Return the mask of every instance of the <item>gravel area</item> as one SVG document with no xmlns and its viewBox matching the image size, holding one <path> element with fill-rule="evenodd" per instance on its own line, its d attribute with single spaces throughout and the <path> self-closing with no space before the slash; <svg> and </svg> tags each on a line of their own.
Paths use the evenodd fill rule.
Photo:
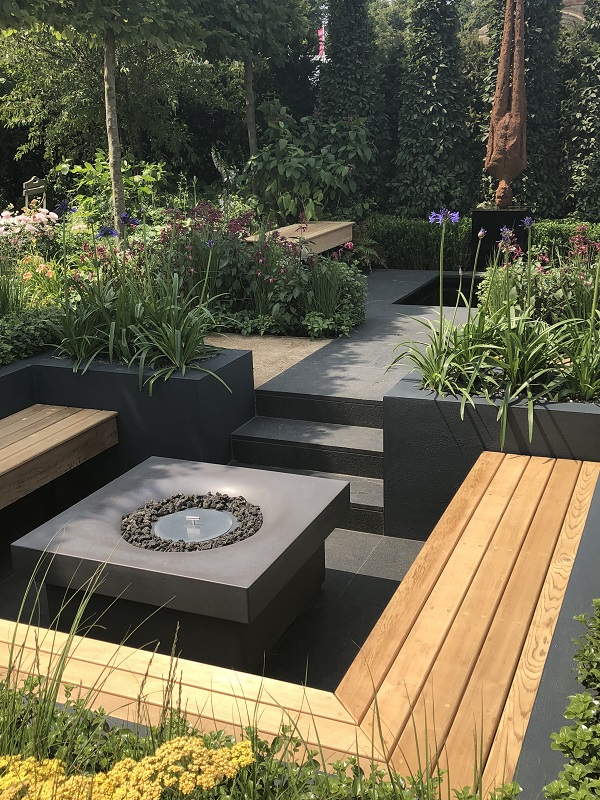
<svg viewBox="0 0 600 800">
<path fill-rule="evenodd" d="M 228 545 L 248 538 L 256 533 L 262 525 L 263 519 L 260 508 L 248 502 L 242 497 L 231 497 L 225 494 L 209 492 L 205 495 L 178 494 L 166 499 L 148 501 L 143 507 L 123 517 L 121 531 L 122 537 L 131 544 L 141 548 L 165 552 L 185 552 L 211 549 Z M 236 528 L 211 540 L 199 542 L 172 541 L 156 535 L 151 528 L 160 517 L 194 508 L 201 508 L 229 512 L 235 517 L 238 523 Z"/>
<path fill-rule="evenodd" d="M 317 341 L 312 341 L 306 338 L 250 335 L 226 334 L 206 336 L 206 343 L 225 349 L 238 349 L 253 350 L 254 382 L 256 387 L 275 377 L 313 353 L 330 343 L 331 339 L 321 339 Z"/>
</svg>

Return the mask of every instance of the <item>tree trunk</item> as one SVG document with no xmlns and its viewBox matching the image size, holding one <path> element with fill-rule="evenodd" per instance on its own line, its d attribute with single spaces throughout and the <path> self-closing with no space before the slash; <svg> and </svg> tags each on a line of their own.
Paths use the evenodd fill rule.
<svg viewBox="0 0 600 800">
<path fill-rule="evenodd" d="M 109 167 L 111 179 L 113 202 L 114 227 L 120 234 L 122 228 L 121 215 L 125 210 L 125 198 L 121 164 L 121 148 L 120 144 L 117 113 L 115 76 L 116 70 L 115 45 L 115 37 L 113 28 L 107 27 L 104 36 L 104 77 L 106 125 L 108 145 Z"/>
<path fill-rule="evenodd" d="M 244 85 L 246 105 L 246 118 L 250 156 L 255 156 L 258 152 L 255 111 L 255 98 L 253 86 L 253 69 L 252 52 L 244 56 Z"/>
</svg>

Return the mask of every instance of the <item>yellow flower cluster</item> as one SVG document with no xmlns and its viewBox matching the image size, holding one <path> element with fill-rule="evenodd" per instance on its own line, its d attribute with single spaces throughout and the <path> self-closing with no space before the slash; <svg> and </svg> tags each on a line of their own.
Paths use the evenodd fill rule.
<svg viewBox="0 0 600 800">
<path fill-rule="evenodd" d="M 148 756 L 139 761 L 125 759 L 119 762 L 108 772 L 92 776 L 80 775 L 66 776 L 63 762 L 56 760 L 37 761 L 33 758 L 7 757 L 0 758 L 0 800 L 159 800 L 165 788 L 185 796 L 190 795 L 196 788 L 211 789 L 224 779 L 235 777 L 239 769 L 252 763 L 254 759 L 250 742 L 245 740 L 230 747 L 214 749 L 207 748 L 199 737 L 177 737 L 161 746 L 153 756 Z"/>
</svg>

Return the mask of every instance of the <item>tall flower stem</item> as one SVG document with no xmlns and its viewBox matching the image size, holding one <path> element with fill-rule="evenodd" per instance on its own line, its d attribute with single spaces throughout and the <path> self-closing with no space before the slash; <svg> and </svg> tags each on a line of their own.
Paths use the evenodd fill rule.
<svg viewBox="0 0 600 800">
<path fill-rule="evenodd" d="M 443 281 L 444 253 L 444 245 L 447 221 L 443 220 L 441 227 L 441 237 L 439 257 L 439 342 L 442 346 L 444 333 L 443 329 L 444 325 L 443 310 L 443 305 L 444 285 Z"/>
</svg>

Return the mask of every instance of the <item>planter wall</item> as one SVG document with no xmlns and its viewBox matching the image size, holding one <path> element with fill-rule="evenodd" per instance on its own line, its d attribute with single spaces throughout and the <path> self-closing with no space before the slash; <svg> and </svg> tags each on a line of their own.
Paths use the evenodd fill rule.
<svg viewBox="0 0 600 800">
<path fill-rule="evenodd" d="M 384 396 L 384 534 L 424 540 L 428 536 L 478 457 L 485 450 L 500 451 L 500 427 L 496 420 L 497 410 L 481 399 L 475 399 L 475 408 L 466 407 L 464 421 L 460 417 L 460 401 L 454 397 L 441 398 L 432 393 L 421 390 L 419 381 L 404 377 Z M 600 407 L 594 404 L 576 403 L 551 403 L 539 407 L 535 413 L 533 440 L 529 443 L 526 407 L 522 404 L 511 407 L 504 450 L 510 453 L 596 461 L 600 459 Z"/>
<path fill-rule="evenodd" d="M 176 373 L 168 381 L 155 383 L 151 398 L 146 387 L 140 391 L 137 370 L 110 364 L 92 364 L 85 374 L 74 374 L 70 361 L 44 356 L 35 357 L 0 369 L 0 418 L 37 403 L 114 410 L 118 412 L 119 444 L 77 469 L 76 487 L 71 473 L 56 481 L 58 507 L 65 507 L 153 455 L 189 460 L 227 463 L 230 459 L 230 438 L 233 431 L 254 416 L 254 396 L 251 351 L 224 351 L 206 363 L 206 367 L 220 376 L 231 389 L 231 393 L 214 377 L 198 370 L 191 370 L 184 376 Z"/>
<path fill-rule="evenodd" d="M 600 597 L 600 539 L 598 532 L 600 525 L 600 482 L 596 487 L 554 632 L 549 647 L 545 639 L 540 641 L 540 647 L 548 646 L 548 653 L 519 758 L 515 778 L 523 789 L 522 797 L 532 800 L 543 797 L 542 788 L 557 778 L 567 760 L 565 755 L 550 748 L 551 734 L 559 732 L 561 728 L 573 724 L 563 716 L 569 696 L 585 691 L 576 678 L 574 656 L 576 647 L 573 640 L 585 632 L 585 627 L 574 619 L 575 615 L 593 613 L 593 599 Z"/>
</svg>

